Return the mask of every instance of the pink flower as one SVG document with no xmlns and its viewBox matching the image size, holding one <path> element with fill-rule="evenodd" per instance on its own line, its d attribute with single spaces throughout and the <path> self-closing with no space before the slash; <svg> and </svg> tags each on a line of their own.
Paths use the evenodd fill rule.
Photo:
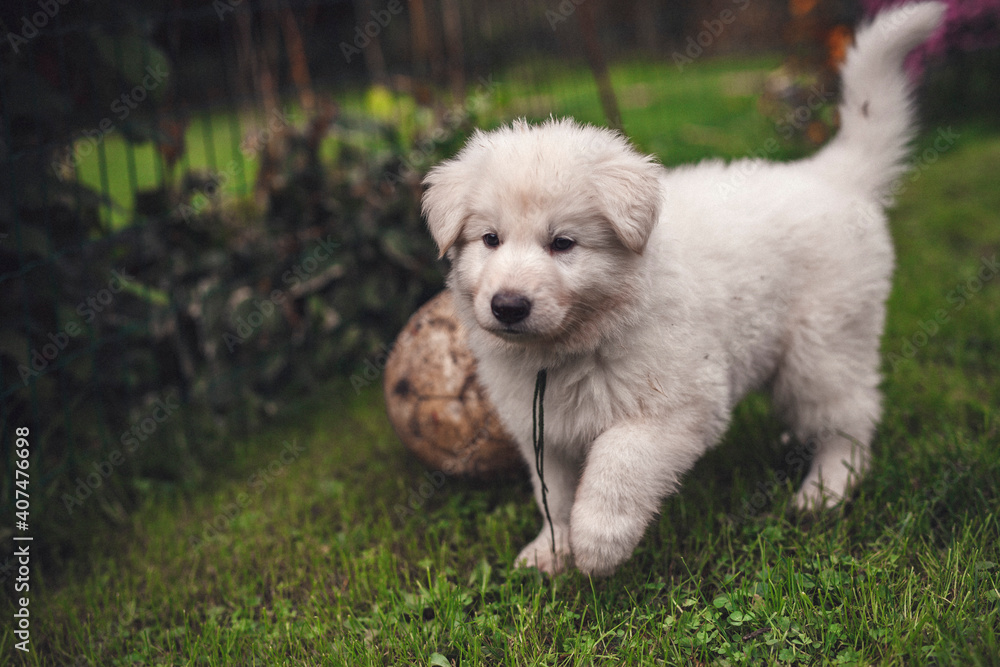
<svg viewBox="0 0 1000 667">
<path fill-rule="evenodd" d="M 939 30 L 923 45 L 915 50 L 907 60 L 906 67 L 915 80 L 922 75 L 925 63 L 929 58 L 940 57 L 950 52 L 959 51 L 967 51 L 1000 45 L 1000 0 L 943 0 L 948 6 L 943 29 Z M 883 9 L 906 3 L 896 0 L 861 0 L 867 16 L 873 16 Z"/>
</svg>

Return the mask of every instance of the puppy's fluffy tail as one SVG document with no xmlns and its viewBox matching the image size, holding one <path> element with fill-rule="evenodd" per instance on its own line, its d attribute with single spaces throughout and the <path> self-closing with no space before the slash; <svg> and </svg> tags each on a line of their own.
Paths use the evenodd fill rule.
<svg viewBox="0 0 1000 667">
<path fill-rule="evenodd" d="M 831 178 L 842 182 L 847 181 L 855 192 L 867 192 L 879 200 L 887 199 L 893 184 L 905 171 L 909 144 L 916 131 L 912 84 L 903 68 L 904 59 L 917 46 L 926 40 L 942 22 L 946 5 L 940 2 L 920 2 L 898 6 L 882 12 L 869 24 L 857 32 L 854 45 L 848 52 L 842 71 L 842 100 L 839 107 L 841 127 L 833 141 L 814 157 L 815 166 Z"/>
</svg>

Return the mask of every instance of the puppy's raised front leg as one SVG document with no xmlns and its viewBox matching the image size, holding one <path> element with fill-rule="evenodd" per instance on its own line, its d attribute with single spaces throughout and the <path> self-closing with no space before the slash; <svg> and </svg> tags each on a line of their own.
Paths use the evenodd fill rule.
<svg viewBox="0 0 1000 667">
<path fill-rule="evenodd" d="M 571 543 L 576 567 L 584 573 L 601 576 L 609 575 L 629 557 L 642 537 L 649 522 L 658 511 L 663 498 L 678 487 L 681 476 L 690 469 L 704 448 L 704 440 L 693 427 L 694 420 L 678 414 L 676 419 L 655 423 L 625 423 L 609 429 L 595 440 L 587 458 L 571 517 Z"/>
<path fill-rule="evenodd" d="M 536 567 L 540 570 L 549 574 L 555 574 L 572 565 L 572 558 L 569 535 L 570 515 L 578 477 L 579 462 L 563 455 L 559 450 L 549 447 L 544 452 L 544 472 L 549 512 L 552 518 L 552 528 L 551 532 L 544 512 L 540 480 L 533 464 L 530 465 L 534 493 L 543 521 L 543 526 L 538 536 L 521 551 L 514 564 L 519 567 Z M 555 536 L 555 549 L 553 554 L 552 541 L 553 531 Z"/>
</svg>

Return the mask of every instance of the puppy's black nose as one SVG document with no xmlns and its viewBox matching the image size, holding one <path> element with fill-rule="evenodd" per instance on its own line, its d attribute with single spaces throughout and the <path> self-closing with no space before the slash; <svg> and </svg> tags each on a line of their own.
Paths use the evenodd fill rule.
<svg viewBox="0 0 1000 667">
<path fill-rule="evenodd" d="M 501 292 L 494 295 L 491 301 L 492 314 L 501 322 L 508 325 L 513 325 L 525 319 L 529 315 L 531 308 L 531 302 L 524 296 L 516 293 L 506 292 Z"/>
</svg>

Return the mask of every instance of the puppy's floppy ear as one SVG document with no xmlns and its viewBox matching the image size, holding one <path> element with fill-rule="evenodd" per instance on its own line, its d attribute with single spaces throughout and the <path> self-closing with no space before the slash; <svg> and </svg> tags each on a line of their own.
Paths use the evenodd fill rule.
<svg viewBox="0 0 1000 667">
<path fill-rule="evenodd" d="M 428 227 L 439 249 L 439 258 L 444 256 L 457 240 L 461 234 L 468 211 L 464 201 L 468 186 L 465 181 L 466 169 L 457 159 L 444 162 L 431 169 L 422 182 L 427 188 L 422 197 L 422 211 L 427 221 Z"/>
<path fill-rule="evenodd" d="M 641 254 L 658 219 L 660 210 L 660 191 L 659 178 L 662 168 L 651 156 L 642 155 L 630 147 L 626 151 L 595 164 L 593 170 L 593 195 L 599 208 L 610 223 L 617 237 L 631 251 Z"/>
<path fill-rule="evenodd" d="M 469 213 L 467 200 L 471 182 L 476 178 L 477 164 L 476 155 L 483 139 L 483 134 L 477 130 L 462 150 L 452 159 L 441 163 L 430 170 L 423 180 L 426 189 L 422 197 L 422 210 L 433 238 L 438 246 L 441 258 L 453 246 L 460 236 Z"/>
</svg>

